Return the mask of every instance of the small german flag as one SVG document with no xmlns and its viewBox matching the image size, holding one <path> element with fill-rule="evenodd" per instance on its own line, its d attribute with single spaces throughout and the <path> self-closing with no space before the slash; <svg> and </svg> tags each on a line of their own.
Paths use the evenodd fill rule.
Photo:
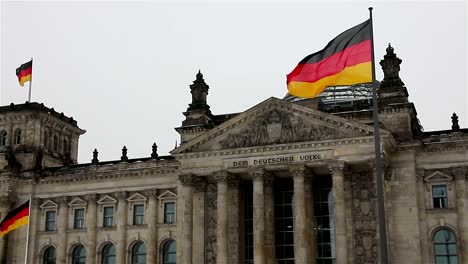
<svg viewBox="0 0 468 264">
<path fill-rule="evenodd" d="M 342 33 L 329 42 L 325 48 L 304 58 L 292 72 L 287 75 L 287 85 L 289 94 L 299 97 L 306 98 L 312 98 L 318 95 L 328 86 L 352 85 L 353 84 L 372 82 L 371 35 L 371 21 L 368 20 Z"/>
<path fill-rule="evenodd" d="M 0 223 L 0 238 L 2 237 L 11 231 L 15 230 L 24 225 L 28 225 L 29 215 L 29 206 L 30 200 L 27 201 L 27 202 L 12 211 L 6 215 L 6 216 Z"/>
<path fill-rule="evenodd" d="M 18 80 L 21 86 L 24 86 L 24 83 L 28 81 L 31 81 L 32 71 L 32 60 L 28 62 L 23 64 L 18 68 L 16 70 L 16 74 L 18 78 Z"/>
</svg>

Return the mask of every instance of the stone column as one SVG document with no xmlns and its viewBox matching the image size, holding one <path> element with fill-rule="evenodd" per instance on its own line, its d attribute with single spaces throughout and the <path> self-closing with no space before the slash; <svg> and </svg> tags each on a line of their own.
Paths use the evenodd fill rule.
<svg viewBox="0 0 468 264">
<path fill-rule="evenodd" d="M 241 259 L 243 249 L 242 244 L 243 246 L 242 225 L 241 211 L 240 189 L 239 191 L 240 178 L 236 175 L 228 175 L 228 263 L 232 264 L 236 263 L 240 263 L 244 260 Z"/>
<path fill-rule="evenodd" d="M 332 187 L 333 197 L 333 205 L 334 211 L 333 213 L 334 221 L 336 260 L 336 264 L 348 264 L 347 251 L 345 212 L 344 187 L 344 168 L 345 164 L 341 160 L 333 163 L 329 164 L 329 170 L 332 175 L 333 189 Z"/>
<path fill-rule="evenodd" d="M 265 264 L 276 264 L 275 249 L 275 230 L 274 207 L 274 175 L 270 174 L 265 174 L 263 182 L 264 182 L 265 207 Z"/>
<path fill-rule="evenodd" d="M 64 196 L 59 198 L 58 201 L 59 206 L 57 214 L 57 241 L 56 256 L 57 264 L 65 264 L 67 256 L 67 234 L 66 232 L 68 228 L 68 197 Z"/>
<path fill-rule="evenodd" d="M 227 198 L 227 181 L 228 173 L 225 171 L 221 171 L 216 174 L 217 186 L 217 259 L 217 264 L 227 264 L 228 260 L 228 250 L 227 245 L 228 231 L 228 221 L 227 217 L 228 213 Z"/>
<path fill-rule="evenodd" d="M 3 219 L 10 210 L 12 205 L 13 205 L 13 201 L 7 196 L 2 196 L 4 197 L 0 197 L 0 219 Z M 8 235 L 4 236 L 4 237 L 0 238 L 0 264 L 6 264 L 7 259 L 8 245 Z"/>
<path fill-rule="evenodd" d="M 180 175 L 179 180 L 182 185 L 182 197 L 183 201 L 182 216 L 183 217 L 182 230 L 181 244 L 182 248 L 182 264 L 192 264 L 192 256 L 193 250 L 192 246 L 193 236 L 193 196 L 194 190 L 193 183 L 194 185 L 195 176 L 189 174 L 185 175 Z"/>
<path fill-rule="evenodd" d="M 467 185 L 467 168 L 457 168 L 452 170 L 455 177 L 456 204 L 457 213 L 458 235 L 460 243 L 458 247 L 461 251 L 459 255 L 461 257 L 458 262 L 461 263 L 468 263 L 468 219 L 467 192 L 466 183 Z"/>
<path fill-rule="evenodd" d="M 118 192 L 116 195 L 118 200 L 117 209 L 117 235 L 116 258 L 116 264 L 125 264 L 127 259 L 127 253 L 126 255 L 127 249 L 127 210 L 128 212 L 127 203 L 127 192 Z"/>
<path fill-rule="evenodd" d="M 291 165 L 289 169 L 294 181 L 293 211 L 294 213 L 294 255 L 296 263 L 309 263 L 307 256 L 306 231 L 306 219 L 305 196 L 305 184 L 304 186 L 305 169 L 306 169 L 304 165 Z"/>
<path fill-rule="evenodd" d="M 87 236 L 87 263 L 96 263 L 96 239 L 97 205 L 96 206 L 97 198 L 97 194 L 91 194 L 86 196 L 88 204 L 86 216 Z"/>
<path fill-rule="evenodd" d="M 316 228 L 315 221 L 314 206 L 312 184 L 312 178 L 313 176 L 310 172 L 305 174 L 304 180 L 304 184 L 305 190 L 304 189 L 305 205 L 306 216 L 305 239 L 307 258 L 310 263 L 315 263 L 317 247 L 316 243 L 315 226 Z"/>
<path fill-rule="evenodd" d="M 264 252 L 265 244 L 265 210 L 264 189 L 263 180 L 264 172 L 262 168 L 254 168 L 249 171 L 250 176 L 252 177 L 253 183 L 253 220 L 254 252 L 254 264 L 265 264 L 265 250 Z"/>
<path fill-rule="evenodd" d="M 155 189 L 153 190 L 149 190 L 145 192 L 145 193 L 148 198 L 148 215 L 147 219 L 148 229 L 147 237 L 148 241 L 147 250 L 147 258 L 148 264 L 157 264 L 157 243 L 158 239 L 157 234 L 157 215 L 158 209 L 157 190 Z"/>
<path fill-rule="evenodd" d="M 205 196 L 206 192 L 206 181 L 202 178 L 200 176 L 195 185 L 195 192 L 193 198 L 193 238 L 192 242 L 193 246 L 193 263 L 205 263 L 206 238 L 205 234 L 205 226 L 206 204 Z"/>
<path fill-rule="evenodd" d="M 428 235 L 428 228 L 426 220 L 426 214 L 425 195 L 426 191 L 424 185 L 424 178 L 425 174 L 423 169 L 419 169 L 416 171 L 417 185 L 417 195 L 418 213 L 419 231 L 421 239 L 420 240 L 420 252 L 417 252 L 420 254 L 422 263 L 430 263 L 430 255 L 429 250 L 430 246 Z M 394 215 L 393 211 L 391 215 Z"/>
</svg>

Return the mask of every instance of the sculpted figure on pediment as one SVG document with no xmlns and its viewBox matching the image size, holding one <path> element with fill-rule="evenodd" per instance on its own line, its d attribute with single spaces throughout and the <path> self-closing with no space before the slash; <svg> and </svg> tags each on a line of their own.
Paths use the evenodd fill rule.
<svg viewBox="0 0 468 264">
<path fill-rule="evenodd" d="M 347 136 L 338 130 L 332 129 L 314 122 L 292 114 L 274 109 L 256 118 L 249 124 L 247 128 L 235 134 L 231 134 L 219 143 L 224 148 L 232 148 L 256 146 L 297 142 L 311 141 L 336 138 L 343 138 Z"/>
</svg>

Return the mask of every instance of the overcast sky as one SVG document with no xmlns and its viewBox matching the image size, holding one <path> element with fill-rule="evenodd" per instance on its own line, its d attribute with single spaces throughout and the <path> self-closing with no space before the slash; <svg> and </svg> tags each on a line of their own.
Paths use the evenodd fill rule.
<svg viewBox="0 0 468 264">
<path fill-rule="evenodd" d="M 368 7 L 374 6 L 374 33 L 377 62 L 382 59 L 389 41 L 402 61 L 400 74 L 418 111 L 418 117 L 426 131 L 451 129 L 450 115 L 455 111 L 460 117 L 460 125 L 467 128 L 467 1 L 414 2 L 316 1 L 288 2 L 284 1 L 198 2 L 167 1 L 123 2 L 15 2 L 1 1 L 1 39 L 0 100 L 2 105 L 26 102 L 28 94 L 28 84 L 23 87 L 19 86 L 14 70 L 33 56 L 33 74 L 32 101 L 40 102 L 78 121 L 78 125 L 88 131 L 80 138 L 79 163 L 91 162 L 93 148 L 98 148 L 100 161 L 120 159 L 122 145 L 127 145 L 129 159 L 150 156 L 152 142 L 158 143 L 160 155 L 167 154 L 180 139 L 174 128 L 180 126 L 191 98 L 189 87 L 200 68 L 210 88 L 207 100 L 214 114 L 238 112 L 243 111 L 272 96 L 282 98 L 286 92 L 286 75 L 307 55 L 321 49 L 334 37 L 343 31 L 369 18 Z M 382 80 L 381 67 L 377 64 L 377 79 Z"/>
</svg>

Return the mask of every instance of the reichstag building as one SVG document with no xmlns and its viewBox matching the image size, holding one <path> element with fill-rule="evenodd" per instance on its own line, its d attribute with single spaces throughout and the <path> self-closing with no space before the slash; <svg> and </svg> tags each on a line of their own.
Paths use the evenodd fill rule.
<svg viewBox="0 0 468 264">
<path fill-rule="evenodd" d="M 159 156 L 155 144 L 150 157 L 128 159 L 125 147 L 120 160 L 101 161 L 96 150 L 90 163 L 77 164 L 78 139 L 85 132 L 76 121 L 39 103 L 12 104 L 0 108 L 0 217 L 28 200 L 31 194 L 30 225 L 11 232 L 0 240 L 0 263 L 56 264 L 156 264 L 238 264 L 285 264 L 289 263 L 304 264 L 367 264 L 379 262 L 379 242 L 374 153 L 374 135 L 369 87 L 361 86 L 328 88 L 320 97 L 302 100 L 290 96 L 280 99 L 271 97 L 243 112 L 232 114 L 213 114 L 207 100 L 209 87 L 200 71 L 190 88 L 192 99 L 176 131 L 181 135 L 181 144 L 170 152 L 170 156 Z M 425 131 L 419 122 L 415 105 L 408 100 L 408 91 L 399 75 L 401 61 L 390 46 L 380 64 L 385 75 L 378 88 L 384 183 L 384 194 L 389 255 L 392 263 L 426 264 L 431 263 L 468 263 L 468 201 L 467 197 L 468 129 L 459 128 L 457 114 L 447 117 L 447 131 Z"/>
</svg>

